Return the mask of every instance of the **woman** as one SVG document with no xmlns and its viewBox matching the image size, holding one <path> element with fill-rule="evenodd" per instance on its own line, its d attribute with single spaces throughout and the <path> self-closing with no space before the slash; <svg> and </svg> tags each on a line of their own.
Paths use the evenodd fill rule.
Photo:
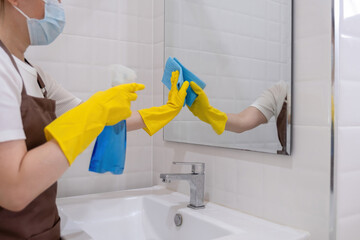
<svg viewBox="0 0 360 240">
<path fill-rule="evenodd" d="M 188 107 L 191 112 L 201 120 L 211 125 L 213 129 L 218 135 L 222 134 L 225 130 L 237 133 L 241 133 L 252 129 L 262 124 L 266 123 L 274 116 L 276 119 L 278 138 L 283 149 L 277 151 L 278 154 L 287 154 L 286 150 L 287 138 L 287 125 L 289 120 L 288 107 L 288 97 L 287 99 L 288 88 L 286 82 L 280 81 L 264 91 L 261 96 L 257 98 L 253 104 L 242 111 L 238 113 L 225 113 L 211 106 L 205 92 L 197 85 L 193 82 L 189 83 L 191 87 L 198 96 L 191 107 Z"/>
<path fill-rule="evenodd" d="M 0 239 L 24 239 L 39 240 L 60 239 L 60 221 L 55 203 L 56 191 L 56 181 L 71 165 L 77 156 L 94 140 L 106 125 L 113 125 L 122 120 L 127 119 L 128 131 L 143 128 L 151 135 L 155 133 L 176 116 L 183 106 L 189 84 L 185 83 L 179 91 L 175 87 L 170 90 L 168 103 L 164 106 L 145 109 L 131 114 L 130 103 L 137 98 L 136 91 L 144 89 L 144 85 L 135 83 L 122 85 L 95 94 L 86 101 L 80 104 L 81 101 L 59 86 L 53 79 L 46 75 L 38 68 L 34 68 L 24 57 L 24 53 L 29 45 L 46 45 L 51 43 L 62 31 L 65 24 L 65 16 L 60 0 L 0 0 Z M 177 81 L 178 73 L 173 73 L 172 82 Z M 56 119 L 56 113 L 61 116 Z"/>
</svg>

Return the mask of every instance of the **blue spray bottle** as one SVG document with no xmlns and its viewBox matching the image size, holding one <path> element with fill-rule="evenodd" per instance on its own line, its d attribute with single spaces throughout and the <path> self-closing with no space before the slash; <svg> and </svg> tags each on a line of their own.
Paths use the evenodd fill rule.
<svg viewBox="0 0 360 240">
<path fill-rule="evenodd" d="M 114 174 L 122 174 L 124 169 L 125 164 L 126 152 L 126 139 L 127 136 L 126 131 L 126 120 L 124 120 L 112 126 L 106 126 L 99 136 L 97 137 L 95 145 L 93 150 L 89 168 L 89 171 L 100 173 L 110 172 Z"/>
<path fill-rule="evenodd" d="M 93 151 L 89 167 L 89 171 L 100 173 L 110 172 L 113 174 L 122 174 L 124 169 L 125 164 L 126 152 L 127 135 L 126 124 L 126 120 L 124 120 L 112 126 L 106 126 L 101 133 L 97 138 Z M 136 75 L 135 71 L 123 66 L 119 65 L 111 65 L 109 68 L 110 77 L 112 84 L 112 86 L 116 86 L 120 84 L 134 82 L 136 79 Z"/>
</svg>

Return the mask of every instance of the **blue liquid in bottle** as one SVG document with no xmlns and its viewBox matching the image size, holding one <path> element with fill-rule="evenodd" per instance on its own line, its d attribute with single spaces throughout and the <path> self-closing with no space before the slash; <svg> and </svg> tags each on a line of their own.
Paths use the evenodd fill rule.
<svg viewBox="0 0 360 240">
<path fill-rule="evenodd" d="M 117 175 L 122 174 L 124 169 L 126 154 L 126 145 L 127 137 L 126 124 L 126 120 L 124 120 L 112 126 L 106 126 L 101 133 L 97 138 L 93 151 L 89 167 L 89 171 L 100 173 L 110 172 Z"/>
</svg>

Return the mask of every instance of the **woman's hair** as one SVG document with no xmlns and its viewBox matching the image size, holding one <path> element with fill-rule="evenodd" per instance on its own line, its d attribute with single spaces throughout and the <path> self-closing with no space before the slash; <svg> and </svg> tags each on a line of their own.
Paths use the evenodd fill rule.
<svg viewBox="0 0 360 240">
<path fill-rule="evenodd" d="M 5 9 L 5 0 L 0 0 L 0 17 L 3 17 Z"/>
</svg>

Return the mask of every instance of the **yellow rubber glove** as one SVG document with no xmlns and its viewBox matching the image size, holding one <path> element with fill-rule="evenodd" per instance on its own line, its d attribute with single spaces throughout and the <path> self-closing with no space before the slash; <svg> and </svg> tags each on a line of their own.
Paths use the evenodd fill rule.
<svg viewBox="0 0 360 240">
<path fill-rule="evenodd" d="M 167 104 L 159 107 L 151 107 L 153 108 L 138 110 L 146 126 L 144 130 L 151 136 L 161 129 L 167 124 L 174 118 L 175 118 L 182 108 L 184 104 L 185 98 L 187 94 L 187 90 L 189 86 L 189 82 L 187 81 L 184 82 L 180 90 L 177 89 L 177 82 L 179 77 L 179 73 L 180 72 L 176 71 L 172 73 L 171 82 L 171 89 L 169 93 L 168 98 Z"/>
<path fill-rule="evenodd" d="M 195 100 L 191 107 L 188 106 L 189 110 L 196 116 L 201 120 L 211 125 L 213 129 L 218 135 L 222 134 L 225 129 L 226 123 L 228 119 L 226 113 L 222 112 L 219 110 L 213 107 L 209 104 L 209 101 L 204 91 L 194 82 L 190 82 L 190 85 L 193 90 L 198 96 Z"/>
<path fill-rule="evenodd" d="M 132 83 L 130 84 L 124 84 L 111 88 L 106 91 L 96 93 L 85 102 L 65 113 L 44 128 L 46 139 L 48 140 L 55 139 L 65 155 L 70 165 L 72 164 L 75 159 L 101 132 L 106 125 L 113 125 L 127 118 L 131 115 L 130 102 L 137 99 L 136 91 L 146 88 L 143 84 Z"/>
</svg>

